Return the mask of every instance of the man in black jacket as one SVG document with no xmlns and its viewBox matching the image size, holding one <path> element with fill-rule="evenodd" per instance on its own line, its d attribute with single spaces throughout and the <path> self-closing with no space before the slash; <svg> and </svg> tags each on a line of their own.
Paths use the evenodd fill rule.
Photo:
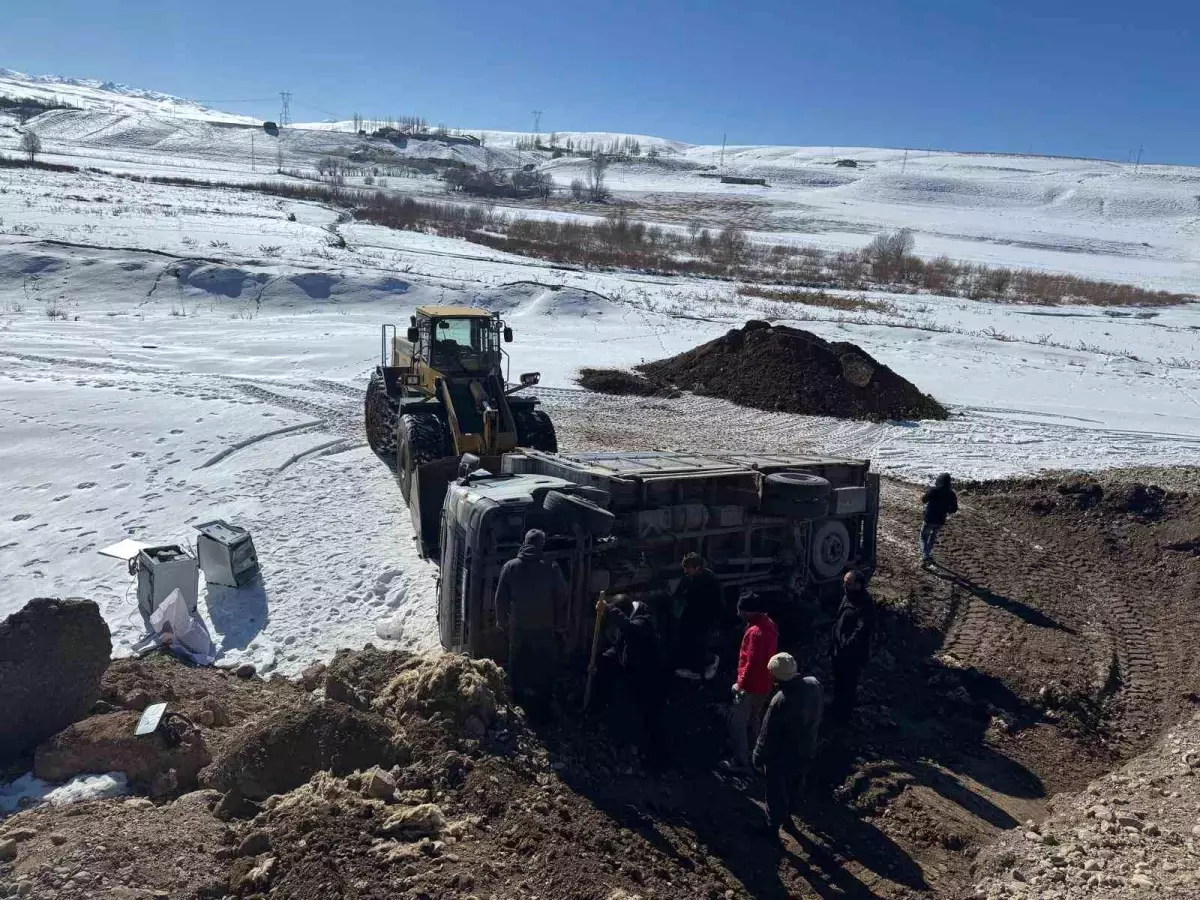
<svg viewBox="0 0 1200 900">
<path fill-rule="evenodd" d="M 719 662 L 717 656 L 710 657 L 708 651 L 709 636 L 717 626 L 723 610 L 721 584 L 712 570 L 707 568 L 697 553 L 687 553 L 682 562 L 684 576 L 674 592 L 675 611 L 678 618 L 676 660 L 676 675 L 698 681 L 702 676 L 709 680 L 715 675 Z"/>
<path fill-rule="evenodd" d="M 923 525 L 920 538 L 923 564 L 927 565 L 932 562 L 932 551 L 941 530 L 945 525 L 948 515 L 958 512 L 958 502 L 956 492 L 952 489 L 951 476 L 947 473 L 942 473 L 935 481 L 935 486 L 925 492 L 922 499 L 924 506 Z"/>
<path fill-rule="evenodd" d="M 848 570 L 843 578 L 844 597 L 838 609 L 832 635 L 832 662 L 834 685 L 834 695 L 830 717 L 835 723 L 843 724 L 849 721 L 854 708 L 860 675 L 869 658 L 871 643 L 876 621 L 876 603 L 866 587 L 865 575 L 856 570 Z"/>
<path fill-rule="evenodd" d="M 646 604 L 639 601 L 627 602 L 627 610 L 616 604 L 606 605 L 606 613 L 618 630 L 617 640 L 605 654 L 619 669 L 627 698 L 634 708 L 640 735 L 639 748 L 647 764 L 656 768 L 665 764 L 667 756 L 664 722 L 666 706 L 666 674 L 661 646 L 652 616 Z"/>
<path fill-rule="evenodd" d="M 533 528 L 526 535 L 517 557 L 504 564 L 498 580 L 495 599 L 497 624 L 508 636 L 508 669 L 514 695 L 534 719 L 548 716 L 553 683 L 557 671 L 559 622 L 565 613 L 568 597 L 568 586 L 558 565 L 544 556 L 545 533 Z"/>
<path fill-rule="evenodd" d="M 779 828 L 792 828 L 792 816 L 798 809 L 808 770 L 816 749 L 823 707 L 823 689 L 815 676 L 797 677 L 798 664 L 790 654 L 778 653 L 769 661 L 768 668 L 779 689 L 769 703 L 753 754 L 754 766 L 763 770 L 766 778 L 767 821 L 771 833 L 777 837 Z"/>
</svg>

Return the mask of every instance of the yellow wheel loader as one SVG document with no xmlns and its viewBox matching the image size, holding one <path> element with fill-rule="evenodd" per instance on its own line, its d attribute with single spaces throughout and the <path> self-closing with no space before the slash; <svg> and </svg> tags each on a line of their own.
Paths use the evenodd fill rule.
<svg viewBox="0 0 1200 900">
<path fill-rule="evenodd" d="M 539 373 L 522 373 L 517 384 L 509 385 L 505 372 L 506 355 L 502 345 L 512 340 L 512 331 L 497 314 L 482 309 L 450 306 L 423 306 L 418 308 L 402 338 L 392 324 L 381 327 L 381 362 L 369 380 L 365 402 L 365 427 L 371 450 L 393 463 L 424 555 L 433 556 L 438 548 L 440 515 L 446 488 L 458 471 L 460 456 L 472 454 L 483 468 L 499 473 L 501 456 L 520 447 L 557 452 L 557 441 L 553 423 L 545 412 L 536 408 L 538 399 L 514 394 L 539 382 Z"/>
</svg>

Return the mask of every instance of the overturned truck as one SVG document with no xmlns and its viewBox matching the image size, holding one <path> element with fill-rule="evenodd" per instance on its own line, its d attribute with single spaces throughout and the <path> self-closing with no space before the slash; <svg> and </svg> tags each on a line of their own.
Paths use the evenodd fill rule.
<svg viewBox="0 0 1200 900">
<path fill-rule="evenodd" d="M 866 461 L 821 457 L 727 453 L 637 452 L 558 454 L 529 449 L 504 455 L 499 472 L 470 471 L 471 458 L 445 494 L 438 536 L 441 569 L 438 616 L 441 642 L 446 649 L 503 661 L 507 641 L 496 625 L 494 597 L 501 566 L 516 555 L 527 529 L 540 528 L 547 533 L 546 554 L 561 567 L 571 591 L 565 617 L 567 650 L 582 652 L 590 642 L 596 598 L 602 593 L 627 595 L 653 603 L 668 597 L 681 576 L 680 559 L 689 551 L 699 552 L 715 571 L 731 601 L 743 587 L 774 594 L 786 603 L 834 584 L 849 565 L 871 570 L 875 563 L 880 480 Z"/>
</svg>

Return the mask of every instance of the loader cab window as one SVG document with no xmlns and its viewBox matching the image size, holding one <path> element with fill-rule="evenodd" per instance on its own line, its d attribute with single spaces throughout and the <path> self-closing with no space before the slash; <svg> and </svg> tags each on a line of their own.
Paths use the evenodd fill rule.
<svg viewBox="0 0 1200 900">
<path fill-rule="evenodd" d="M 490 320 L 461 318 L 433 320 L 432 365 L 437 369 L 448 372 L 482 373 L 487 371 L 493 364 L 496 345 L 494 329 Z"/>
</svg>

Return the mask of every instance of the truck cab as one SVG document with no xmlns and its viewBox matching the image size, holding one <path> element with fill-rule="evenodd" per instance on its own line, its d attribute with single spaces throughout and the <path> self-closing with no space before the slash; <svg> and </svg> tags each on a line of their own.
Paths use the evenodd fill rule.
<svg viewBox="0 0 1200 900">
<path fill-rule="evenodd" d="M 464 472 L 447 490 L 441 518 L 438 614 L 441 643 L 448 650 L 504 661 L 507 639 L 496 627 L 494 600 L 500 569 L 517 554 L 526 530 L 538 527 L 547 533 L 546 555 L 561 567 L 570 589 L 569 608 L 563 611 L 568 651 L 585 651 L 593 628 L 595 600 L 602 593 L 627 595 L 661 608 L 681 576 L 680 561 L 686 552 L 699 552 L 718 575 L 730 604 L 744 587 L 790 599 L 836 587 L 847 566 L 874 569 L 880 483 L 866 461 L 826 457 L 658 452 L 560 454 L 525 450 L 504 456 L 500 471 Z"/>
</svg>

